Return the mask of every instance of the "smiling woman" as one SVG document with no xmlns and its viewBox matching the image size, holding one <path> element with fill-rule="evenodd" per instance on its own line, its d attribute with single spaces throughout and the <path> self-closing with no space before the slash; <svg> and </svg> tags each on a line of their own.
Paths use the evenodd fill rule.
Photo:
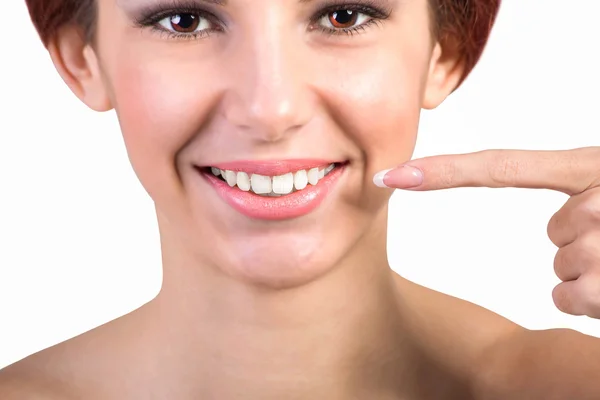
<svg viewBox="0 0 600 400">
<path fill-rule="evenodd" d="M 514 394 L 527 393 L 528 398 L 575 398 L 571 388 L 582 390 L 587 365 L 571 363 L 572 378 L 549 390 L 538 371 L 514 370 L 513 361 L 537 357 L 549 373 L 564 375 L 562 344 L 565 338 L 587 346 L 589 337 L 554 332 L 534 334 L 483 308 L 418 286 L 395 274 L 389 267 L 386 252 L 388 205 L 393 187 L 438 188 L 443 184 L 490 184 L 484 180 L 468 180 L 469 175 L 445 176 L 435 171 L 458 171 L 469 162 L 462 159 L 436 167 L 423 163 L 382 174 L 377 172 L 407 162 L 413 154 L 421 110 L 435 108 L 460 85 L 479 59 L 500 5 L 497 0 L 225 0 L 27 0 L 31 17 L 62 78 L 83 103 L 97 111 L 115 110 L 133 170 L 155 204 L 161 240 L 163 284 L 157 297 L 134 312 L 22 360 L 0 372 L 0 398 L 123 399 L 461 399 L 516 398 Z M 498 168 L 494 183 L 508 183 L 511 169 Z M 546 357 L 542 345 L 552 345 L 561 357 Z M 582 176 L 554 171 L 549 177 Z M 597 153 L 584 151 L 585 160 L 593 160 Z M 553 233 L 555 240 L 564 242 L 566 235 Z"/>
</svg>

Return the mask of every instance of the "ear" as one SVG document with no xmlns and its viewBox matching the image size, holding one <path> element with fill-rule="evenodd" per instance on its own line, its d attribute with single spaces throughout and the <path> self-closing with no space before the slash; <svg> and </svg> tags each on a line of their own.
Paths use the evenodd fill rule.
<svg viewBox="0 0 600 400">
<path fill-rule="evenodd" d="M 422 108 L 427 109 L 433 109 L 439 106 L 454 90 L 459 84 L 464 72 L 464 64 L 461 52 L 456 44 L 449 42 L 442 44 L 436 41 L 432 54 L 423 100 Z"/>
<path fill-rule="evenodd" d="M 65 82 L 77 97 L 89 107 L 96 111 L 109 111 L 112 107 L 104 82 L 99 63 L 95 51 L 79 27 L 69 25 L 60 29 L 49 43 L 47 47 L 54 65 Z"/>
</svg>

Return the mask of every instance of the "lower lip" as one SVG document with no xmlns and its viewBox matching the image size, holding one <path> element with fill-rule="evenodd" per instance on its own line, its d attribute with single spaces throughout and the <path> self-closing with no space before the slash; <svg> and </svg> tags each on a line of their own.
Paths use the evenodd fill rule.
<svg viewBox="0 0 600 400">
<path fill-rule="evenodd" d="M 318 207 L 327 196 L 341 175 L 345 167 L 343 164 L 335 168 L 314 186 L 309 184 L 306 188 L 287 195 L 276 197 L 261 196 L 250 192 L 246 192 L 235 187 L 231 187 L 224 181 L 207 172 L 199 171 L 214 188 L 222 199 L 233 208 L 247 217 L 264 220 L 283 220 L 301 217 L 310 213 Z"/>
</svg>

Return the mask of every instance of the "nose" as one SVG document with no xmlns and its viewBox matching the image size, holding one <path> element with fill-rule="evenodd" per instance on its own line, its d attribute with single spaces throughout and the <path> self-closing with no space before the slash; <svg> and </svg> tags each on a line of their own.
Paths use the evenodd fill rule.
<svg viewBox="0 0 600 400">
<path fill-rule="evenodd" d="M 223 101 L 224 114 L 229 123 L 237 127 L 239 131 L 251 136 L 255 140 L 261 142 L 275 142 L 283 139 L 309 122 L 314 113 L 314 101 L 309 88 L 310 81 L 306 64 L 302 59 L 301 50 L 302 46 L 298 39 L 282 33 L 282 29 L 277 29 L 278 24 L 267 23 L 265 30 L 254 35 L 255 40 L 250 39 L 240 40 L 230 54 L 229 66 L 230 85 Z"/>
</svg>

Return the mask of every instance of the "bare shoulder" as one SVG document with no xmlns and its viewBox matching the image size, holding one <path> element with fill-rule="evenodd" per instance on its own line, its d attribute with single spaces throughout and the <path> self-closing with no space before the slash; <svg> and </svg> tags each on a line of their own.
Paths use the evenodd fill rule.
<svg viewBox="0 0 600 400">
<path fill-rule="evenodd" d="M 5 400 L 48 400 L 69 399 L 73 398 L 66 389 L 55 376 L 46 372 L 41 360 L 45 355 L 42 351 L 40 354 L 31 356 L 0 370 L 0 399 Z"/>
<path fill-rule="evenodd" d="M 0 398 L 7 400 L 14 400 L 31 397 L 31 390 L 27 381 L 24 375 L 19 372 L 15 365 L 13 365 L 0 370 Z"/>
<path fill-rule="evenodd" d="M 480 400 L 528 399 L 537 400 L 563 399 L 594 400 L 600 399 L 600 382 L 597 375 L 600 370 L 600 339 L 569 329 L 528 330 L 489 310 L 466 301 L 428 289 L 413 283 L 400 279 L 399 284 L 404 292 L 404 297 L 415 339 L 430 363 L 447 374 L 468 383 L 471 390 L 469 398 Z"/>
<path fill-rule="evenodd" d="M 472 358 L 469 356 L 478 354 L 482 348 L 487 348 L 506 337 L 519 332 L 526 332 L 526 329 L 502 316 L 476 304 L 427 288 L 399 277 L 398 282 L 403 297 L 404 307 L 412 323 L 419 329 L 418 336 L 429 345 L 440 351 L 445 348 L 453 348 L 460 352 L 462 358 Z"/>
<path fill-rule="evenodd" d="M 20 399 L 45 400 L 52 400 L 56 399 L 67 400 L 81 398 L 81 386 L 85 384 L 91 370 L 100 358 L 98 354 L 102 351 L 101 346 L 96 346 L 97 329 L 82 334 L 35 353 L 5 368 L 0 371 L 0 400 Z"/>
<path fill-rule="evenodd" d="M 490 348 L 481 360 L 481 367 L 477 379 L 477 398 L 482 400 L 519 399 L 538 399 L 542 400 L 561 399 L 596 400 L 600 398 L 600 382 L 597 375 L 600 370 L 600 339 L 569 329 L 551 329 L 545 330 L 519 332 L 506 337 Z"/>
<path fill-rule="evenodd" d="M 136 335 L 130 335 L 132 328 L 121 318 L 105 324 L 36 353 L 0 371 L 0 400 L 44 400 L 97 399 L 115 398 L 113 393 L 121 393 L 133 381 L 141 381 L 139 372 L 145 361 L 146 348 Z M 137 325 L 135 319 L 132 325 Z"/>
<path fill-rule="evenodd" d="M 498 343 L 527 330 L 507 319 L 487 309 L 472 303 L 422 286 L 399 277 L 398 282 L 402 295 L 403 307 L 407 316 L 413 340 L 421 350 L 424 357 L 439 370 L 470 385 L 477 385 L 475 380 L 479 378 L 483 360 Z"/>
</svg>

